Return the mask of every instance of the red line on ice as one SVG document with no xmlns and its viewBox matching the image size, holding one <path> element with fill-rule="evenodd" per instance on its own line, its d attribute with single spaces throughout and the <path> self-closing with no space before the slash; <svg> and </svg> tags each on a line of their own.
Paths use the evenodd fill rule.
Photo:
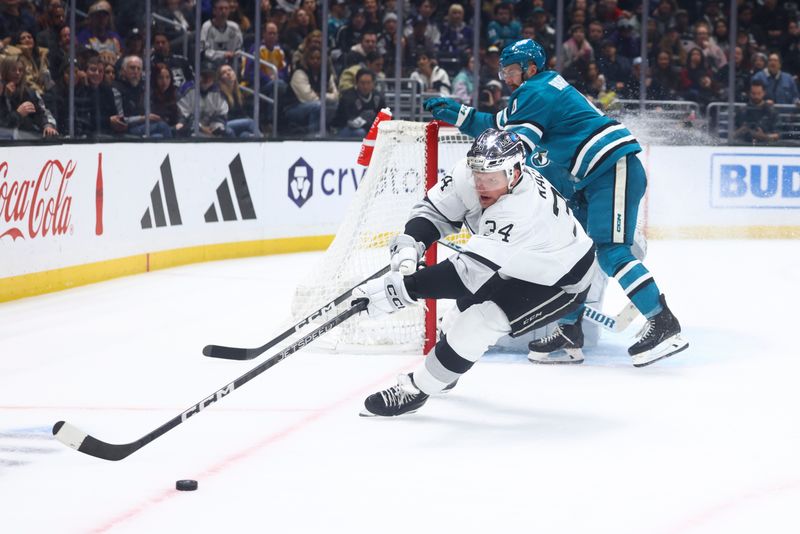
<svg viewBox="0 0 800 534">
<path fill-rule="evenodd" d="M 386 383 L 398 373 L 416 365 L 417 360 L 411 366 L 407 364 L 352 392 L 344 397 L 321 409 L 317 410 L 293 424 L 226 458 L 194 477 L 199 480 L 207 479 L 212 476 L 223 472 L 234 464 L 251 456 L 266 447 L 302 429 L 332 412 L 344 404 L 350 402 L 353 398 L 363 395 L 365 391 L 374 389 L 378 385 Z M 96 527 L 89 530 L 92 534 L 106 532 L 131 519 L 145 512 L 154 506 L 166 501 L 183 493 L 175 489 L 169 489 L 159 493 L 115 516 Z"/>
</svg>

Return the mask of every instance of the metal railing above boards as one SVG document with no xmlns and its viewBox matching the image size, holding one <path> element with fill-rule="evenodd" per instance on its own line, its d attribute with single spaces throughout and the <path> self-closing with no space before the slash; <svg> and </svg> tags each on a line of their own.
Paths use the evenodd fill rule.
<svg viewBox="0 0 800 534">
<path fill-rule="evenodd" d="M 422 105 L 422 88 L 419 82 L 410 78 L 387 78 L 381 82 L 386 89 L 385 98 L 386 104 L 392 108 L 392 115 L 395 120 L 421 121 L 425 115 Z"/>
<path fill-rule="evenodd" d="M 270 69 L 273 73 L 273 95 L 271 99 L 267 98 L 267 102 L 272 104 L 272 137 L 277 136 L 278 129 L 278 103 L 279 85 L 277 82 L 279 75 L 278 68 L 273 64 L 260 58 L 258 60 L 260 65 Z M 235 60 L 234 69 L 237 74 L 245 71 L 241 67 L 241 57 L 246 60 L 255 61 L 255 56 L 240 50 L 235 53 Z M 259 130 L 258 135 L 260 135 L 260 111 L 259 102 L 263 96 L 259 91 L 260 97 L 253 100 L 254 115 L 253 119 Z M 260 69 L 254 69 L 254 78 L 260 78 Z M 254 82 L 254 88 L 247 92 L 254 94 L 259 88 Z M 246 87 L 239 85 L 244 89 Z"/>
<path fill-rule="evenodd" d="M 776 104 L 772 106 L 777 113 L 778 118 L 777 131 L 780 137 L 776 144 L 796 146 L 800 144 L 800 108 L 794 105 L 784 104 Z M 730 120 L 728 102 L 714 102 L 709 104 L 707 109 L 708 123 L 708 130 L 710 135 L 721 140 L 728 139 Z M 735 103 L 734 108 L 734 113 L 746 107 L 745 103 Z M 741 144 L 741 141 L 733 141 L 737 144 Z"/>
</svg>

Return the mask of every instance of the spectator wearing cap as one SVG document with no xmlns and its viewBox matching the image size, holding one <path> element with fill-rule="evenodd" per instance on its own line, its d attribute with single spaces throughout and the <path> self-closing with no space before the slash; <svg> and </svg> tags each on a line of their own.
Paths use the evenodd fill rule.
<svg viewBox="0 0 800 534">
<path fill-rule="evenodd" d="M 420 50 L 417 54 L 417 65 L 415 70 L 411 73 L 410 78 L 419 84 L 423 93 L 434 93 L 438 96 L 449 96 L 451 93 L 451 82 L 448 73 L 436 63 L 435 56 L 424 50 Z"/>
<path fill-rule="evenodd" d="M 575 60 L 581 60 L 587 63 L 595 60 L 595 56 L 594 51 L 590 44 L 585 40 L 585 31 L 583 26 L 575 24 L 569 28 L 570 37 L 563 45 L 563 68 L 568 68 Z"/>
<path fill-rule="evenodd" d="M 664 34 L 670 26 L 674 25 L 674 16 L 677 6 L 674 0 L 660 0 L 651 15 L 651 18 L 655 21 L 657 30 L 660 34 Z"/>
<path fill-rule="evenodd" d="M 333 121 L 332 126 L 339 128 L 338 137 L 363 139 L 378 113 L 386 105 L 383 95 L 375 89 L 375 75 L 370 69 L 362 68 L 355 75 L 356 85 L 342 92 Z"/>
<path fill-rule="evenodd" d="M 480 87 L 485 87 L 491 80 L 499 80 L 500 66 L 500 50 L 496 45 L 491 45 L 486 50 L 483 56 L 481 65 L 479 71 L 479 81 Z"/>
<path fill-rule="evenodd" d="M 387 12 L 383 17 L 383 29 L 378 38 L 378 51 L 384 58 L 384 67 L 385 71 L 393 74 L 394 72 L 396 43 L 397 35 L 396 31 L 398 22 L 398 16 L 393 12 Z M 402 36 L 400 45 L 404 50 L 407 40 Z"/>
<path fill-rule="evenodd" d="M 452 4 L 448 9 L 447 15 L 442 24 L 440 46 L 438 55 L 440 60 L 448 60 L 452 62 L 458 62 L 461 55 L 466 51 L 471 50 L 473 42 L 473 35 L 472 28 L 465 23 L 465 12 L 463 7 L 459 4 Z"/>
<path fill-rule="evenodd" d="M 100 0 L 92 5 L 88 11 L 88 25 L 78 33 L 77 40 L 80 45 L 90 48 L 102 54 L 106 51 L 109 55 L 113 55 L 114 61 L 116 61 L 121 57 L 122 51 L 121 37 L 113 30 L 112 9 L 110 3 L 105 0 Z"/>
<path fill-rule="evenodd" d="M 682 43 L 684 48 L 687 52 L 694 48 L 700 48 L 706 60 L 707 65 L 715 72 L 727 64 L 727 58 L 722 50 L 710 36 L 710 27 L 702 21 L 695 24 L 694 29 L 694 40 Z"/>
<path fill-rule="evenodd" d="M 641 90 L 641 77 L 642 57 L 637 57 L 632 60 L 631 74 L 626 81 L 623 88 L 618 92 L 618 96 L 623 99 L 639 99 Z M 645 82 L 646 98 L 651 99 L 655 98 L 651 90 L 652 78 L 648 75 Z"/>
<path fill-rule="evenodd" d="M 503 110 L 505 103 L 503 99 L 503 84 L 497 79 L 489 81 L 482 89 L 479 96 L 479 111 L 495 114 Z"/>
<path fill-rule="evenodd" d="M 409 35 L 405 36 L 406 41 L 404 49 L 404 72 L 412 72 L 416 67 L 418 60 L 419 54 L 422 50 L 430 57 L 435 57 L 435 52 L 437 45 L 432 40 L 427 29 L 430 25 L 428 19 L 421 15 L 417 15 L 414 19 L 413 26 L 413 32 Z"/>
<path fill-rule="evenodd" d="M 349 22 L 341 27 L 336 36 L 336 48 L 342 55 L 348 51 L 355 45 L 359 43 L 366 27 L 366 15 L 364 9 L 360 7 L 352 10 Z"/>
<path fill-rule="evenodd" d="M 610 40 L 605 40 L 602 45 L 600 57 L 597 59 L 598 68 L 605 78 L 609 90 L 617 92 L 621 91 L 624 87 L 626 82 L 630 77 L 632 67 L 631 62 L 628 58 L 618 55 L 616 49 L 614 42 Z"/>
<path fill-rule="evenodd" d="M 214 0 L 212 14 L 212 18 L 203 24 L 200 31 L 200 38 L 204 51 L 204 58 L 216 65 L 231 62 L 236 52 L 242 49 L 243 37 L 241 30 L 235 22 L 228 20 L 230 5 L 228 0 Z"/>
<path fill-rule="evenodd" d="M 515 42 L 521 38 L 521 25 L 519 21 L 514 18 L 513 9 L 510 3 L 500 3 L 495 6 L 493 20 L 489 22 L 487 30 L 487 41 L 498 46 L 501 50 L 508 45 Z"/>
<path fill-rule="evenodd" d="M 634 24 L 633 20 L 626 18 L 621 18 L 617 20 L 616 31 L 611 34 L 610 38 L 615 44 L 618 54 L 627 58 L 632 59 L 639 56 L 641 51 L 641 41 L 634 33 Z"/>
<path fill-rule="evenodd" d="M 433 47 L 438 47 L 441 41 L 441 34 L 438 26 L 434 18 L 436 9 L 436 5 L 433 0 L 422 0 L 417 7 L 416 14 L 410 18 L 405 26 L 403 33 L 407 40 L 411 40 L 413 36 L 416 40 L 416 34 L 419 28 L 424 23 L 424 36 L 426 41 L 432 44 Z"/>
<path fill-rule="evenodd" d="M 139 56 L 124 56 L 118 79 L 114 83 L 112 88 L 117 106 L 118 114 L 110 118 L 113 129 L 117 132 L 137 136 L 145 135 L 145 124 L 146 120 L 144 98 L 145 90 L 142 78 L 142 60 Z M 155 137 L 172 138 L 171 128 L 158 115 L 150 113 L 150 136 Z"/>
<path fill-rule="evenodd" d="M 22 31 L 26 31 L 35 36 L 37 30 L 36 20 L 33 13 L 30 11 L 25 3 L 17 1 L 3 1 L 0 5 L 0 50 L 10 44 L 12 37 Z"/>
<path fill-rule="evenodd" d="M 331 46 L 335 44 L 335 39 L 339 31 L 347 22 L 347 0 L 334 0 L 330 2 L 329 10 L 328 25 L 328 33 Z"/>
<path fill-rule="evenodd" d="M 793 77 L 789 74 L 781 70 L 782 65 L 780 55 L 776 53 L 771 53 L 768 57 L 766 68 L 756 73 L 752 78 L 753 82 L 758 81 L 764 84 L 766 92 L 766 99 L 769 104 L 797 104 L 800 97 L 796 83 Z"/>
<path fill-rule="evenodd" d="M 143 59 L 144 47 L 144 39 L 142 34 L 138 28 L 133 28 L 130 34 L 126 37 L 122 52 L 123 56 L 134 55 Z M 122 56 L 115 64 L 116 71 L 121 71 Z"/>
<path fill-rule="evenodd" d="M 544 47 L 547 57 L 552 57 L 555 50 L 555 30 L 548 24 L 549 16 L 547 12 L 541 7 L 536 6 L 532 11 L 532 18 L 538 42 Z"/>
</svg>

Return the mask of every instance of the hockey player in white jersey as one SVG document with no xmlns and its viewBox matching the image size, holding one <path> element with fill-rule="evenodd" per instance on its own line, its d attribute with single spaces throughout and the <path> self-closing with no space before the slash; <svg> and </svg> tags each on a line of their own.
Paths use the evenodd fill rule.
<svg viewBox="0 0 800 534">
<path fill-rule="evenodd" d="M 416 304 L 419 298 L 456 299 L 456 306 L 443 320 L 441 338 L 421 366 L 412 373 L 400 376 L 396 385 L 367 397 L 363 416 L 393 416 L 413 412 L 471 368 L 489 347 L 504 335 L 519 336 L 575 311 L 584 301 L 596 269 L 595 247 L 553 186 L 536 171 L 525 165 L 525 148 L 519 136 L 513 132 L 488 129 L 476 138 L 467 155 L 414 206 L 403 233 L 392 240 L 390 250 L 392 270 L 383 277 L 366 283 L 353 290 L 353 297 L 369 299 L 368 314 L 388 314 Z M 439 264 L 414 272 L 426 248 L 439 238 L 459 232 L 463 225 L 472 235 L 460 253 Z"/>
</svg>

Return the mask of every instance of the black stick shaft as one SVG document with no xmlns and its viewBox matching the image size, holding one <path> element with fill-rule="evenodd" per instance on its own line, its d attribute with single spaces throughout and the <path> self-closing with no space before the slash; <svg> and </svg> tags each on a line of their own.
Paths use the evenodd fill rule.
<svg viewBox="0 0 800 534">
<path fill-rule="evenodd" d="M 293 335 L 313 321 L 323 316 L 345 301 L 350 298 L 353 289 L 366 282 L 384 275 L 389 271 L 389 266 L 387 265 L 372 275 L 316 310 L 285 331 L 263 345 L 256 348 L 231 347 L 216 345 L 208 345 L 203 348 L 203 355 L 210 357 L 234 360 L 249 360 L 257 357 L 284 340 Z"/>
<path fill-rule="evenodd" d="M 104 442 L 63 421 L 57 422 L 53 428 L 54 436 L 68 446 L 86 454 L 107 460 L 115 461 L 123 459 L 205 409 L 242 386 L 257 376 L 348 319 L 366 309 L 369 302 L 365 299 L 361 299 L 349 308 L 306 335 L 289 346 L 194 405 L 136 441 L 126 444 L 112 444 Z"/>
</svg>

